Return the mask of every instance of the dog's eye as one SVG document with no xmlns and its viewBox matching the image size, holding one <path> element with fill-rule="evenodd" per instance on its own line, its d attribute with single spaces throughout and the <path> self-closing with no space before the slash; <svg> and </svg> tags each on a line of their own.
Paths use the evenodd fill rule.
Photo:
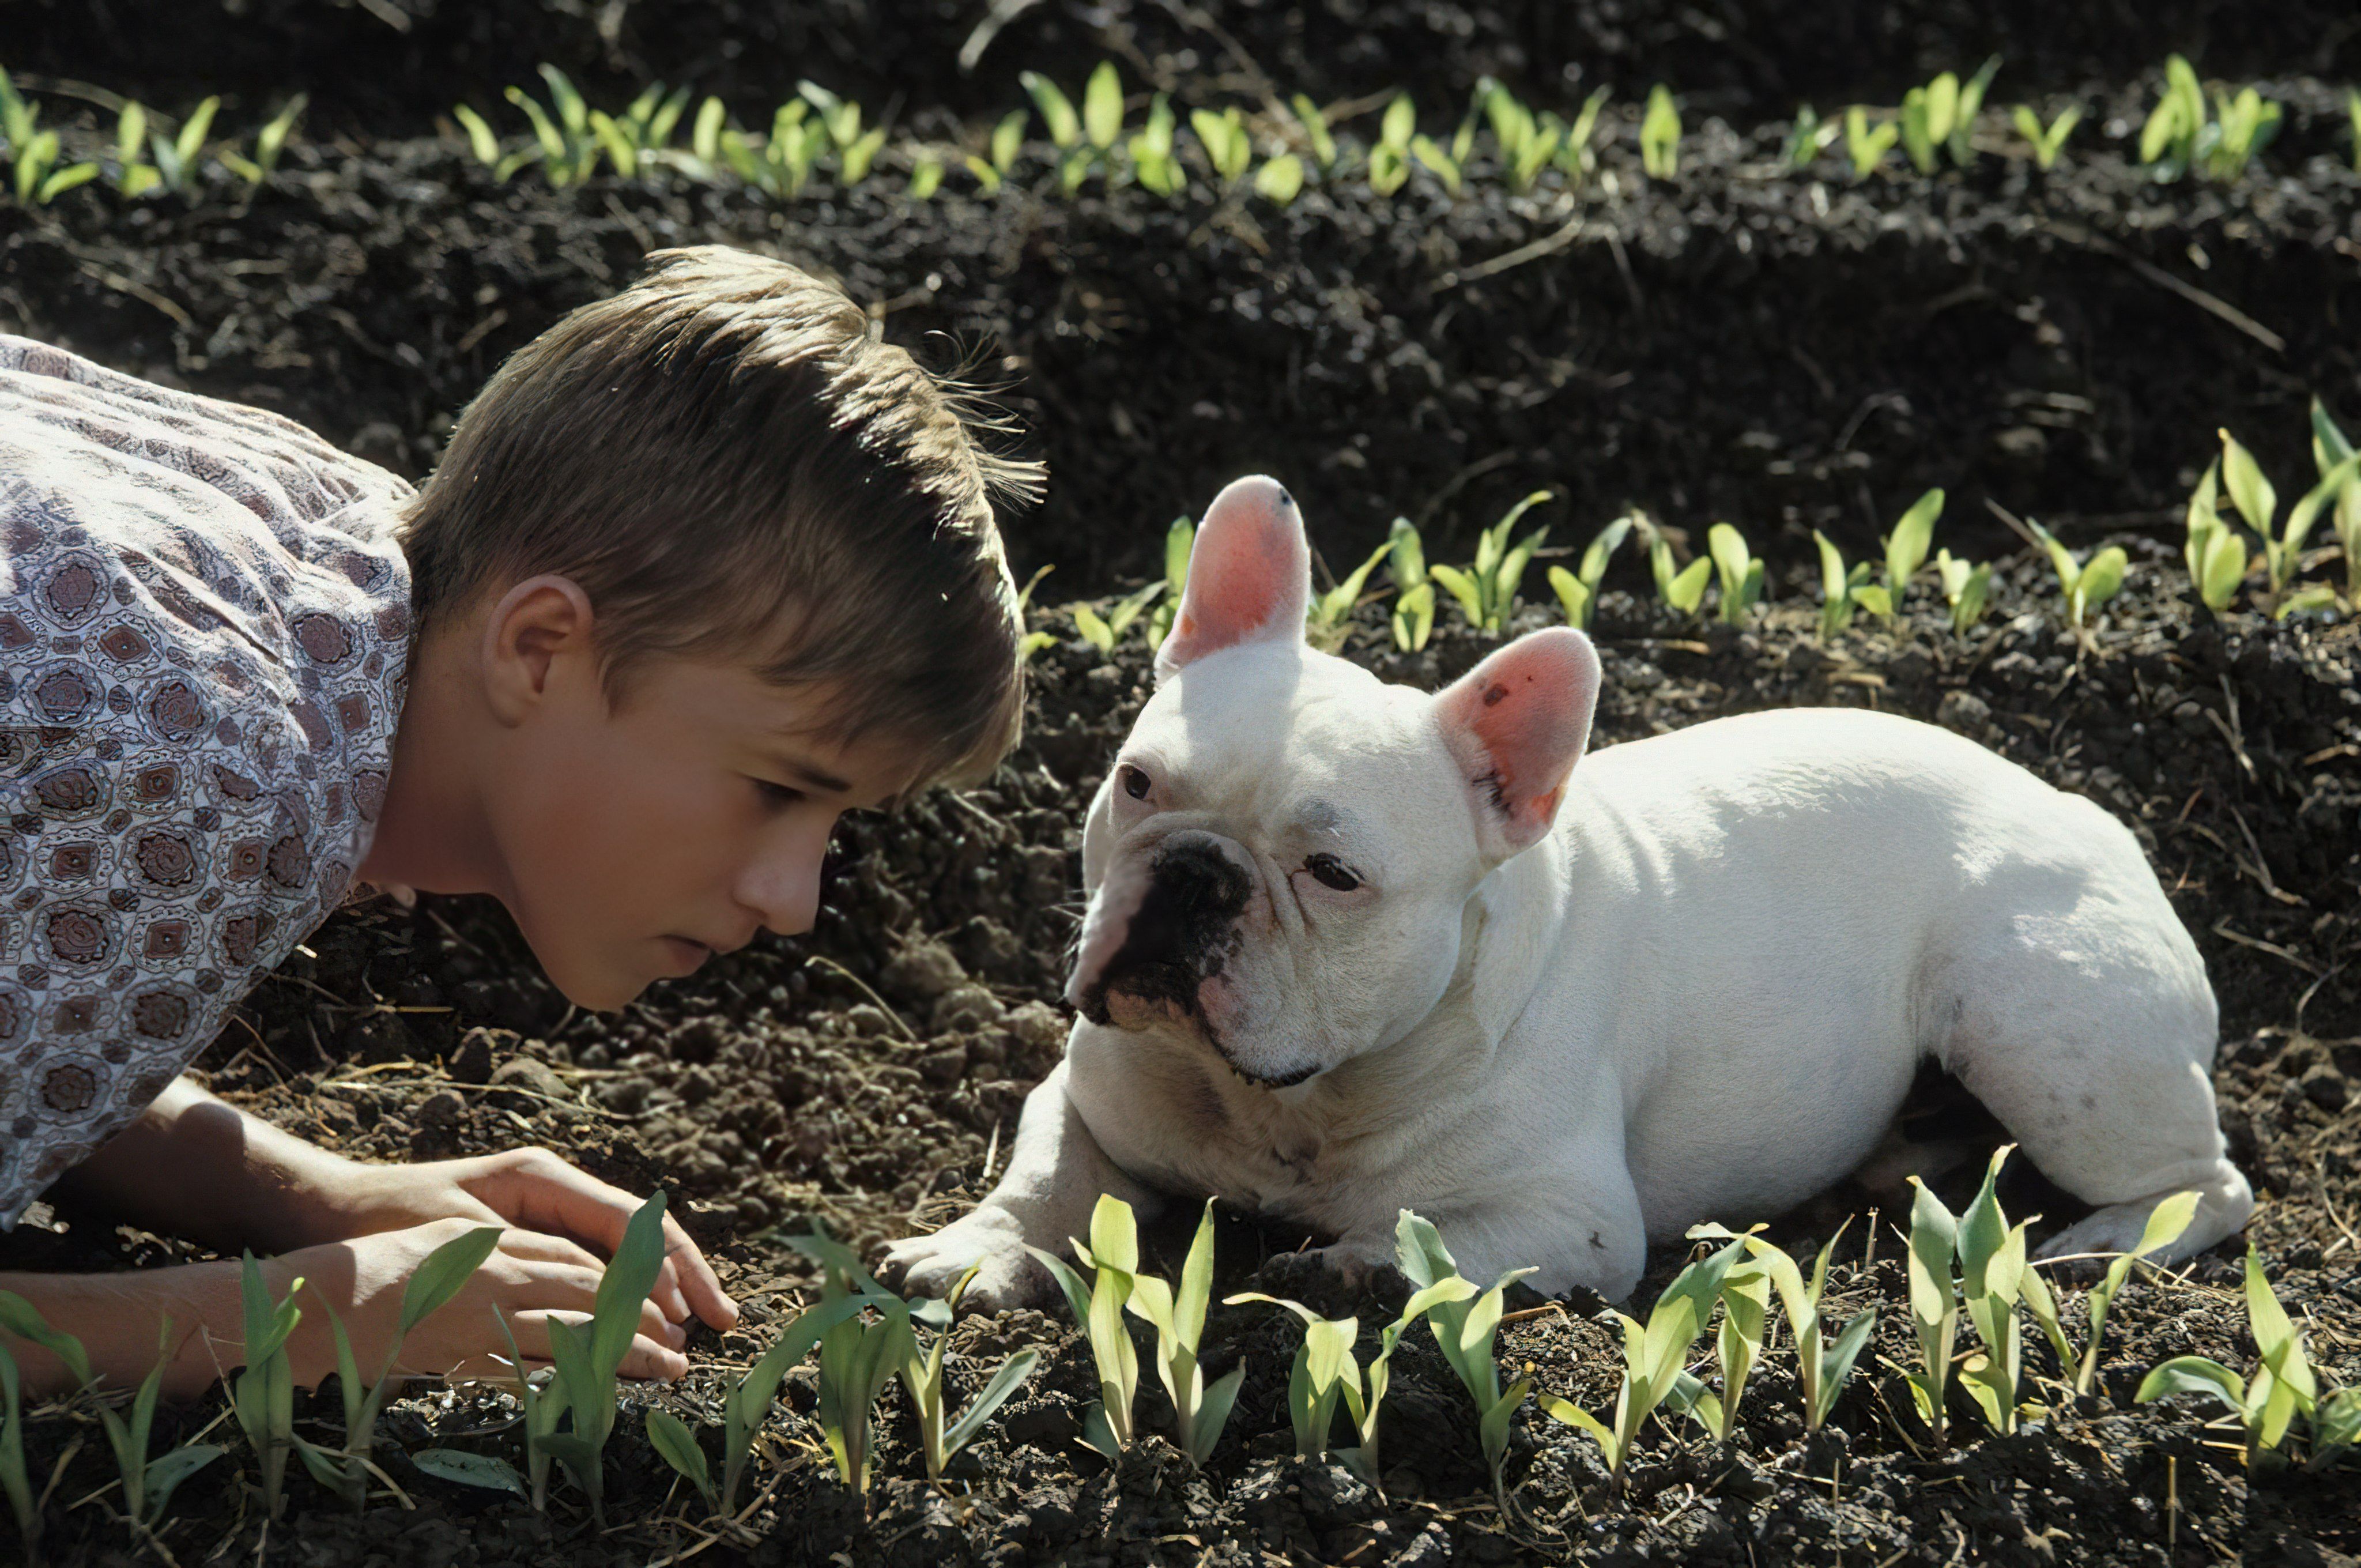
<svg viewBox="0 0 2361 1568">
<path fill-rule="evenodd" d="M 1322 884 L 1338 892 L 1351 892 L 1362 886 L 1361 879 L 1345 867 L 1332 855 L 1319 854 L 1309 858 L 1305 867 Z"/>
<path fill-rule="evenodd" d="M 1135 799 L 1145 799 L 1150 793 L 1151 782 L 1143 770 L 1132 765 L 1125 765 L 1119 772 L 1119 781 L 1126 794 Z"/>
</svg>

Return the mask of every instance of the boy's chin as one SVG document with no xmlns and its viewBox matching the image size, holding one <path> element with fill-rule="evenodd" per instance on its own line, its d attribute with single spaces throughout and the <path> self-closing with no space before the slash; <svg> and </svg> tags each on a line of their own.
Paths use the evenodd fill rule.
<svg viewBox="0 0 2361 1568">
<path fill-rule="evenodd" d="M 635 968 L 595 959 L 573 959 L 535 950 L 547 980 L 570 1003 L 588 1012 L 615 1012 L 628 1005 L 662 976 L 646 964 Z"/>
</svg>

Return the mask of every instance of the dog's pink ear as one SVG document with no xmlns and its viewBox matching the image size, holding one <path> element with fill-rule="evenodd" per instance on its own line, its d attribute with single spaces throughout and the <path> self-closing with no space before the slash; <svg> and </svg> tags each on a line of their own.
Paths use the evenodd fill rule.
<svg viewBox="0 0 2361 1568">
<path fill-rule="evenodd" d="M 1495 652 L 1435 698 L 1436 716 L 1447 743 L 1473 793 L 1480 839 L 1488 855 L 1504 860 L 1536 842 L 1549 830 L 1570 773 L 1586 749 L 1599 688 L 1601 665 L 1587 637 L 1569 627 L 1530 633 Z"/>
<path fill-rule="evenodd" d="M 1290 495 L 1273 479 L 1257 476 L 1237 479 L 1224 488 L 1206 511 L 1191 549 L 1185 589 L 1171 629 L 1159 651 L 1156 669 L 1159 680 L 1200 658 L 1242 643 L 1270 641 L 1301 641 L 1310 590 L 1309 550 L 1301 515 Z"/>
</svg>

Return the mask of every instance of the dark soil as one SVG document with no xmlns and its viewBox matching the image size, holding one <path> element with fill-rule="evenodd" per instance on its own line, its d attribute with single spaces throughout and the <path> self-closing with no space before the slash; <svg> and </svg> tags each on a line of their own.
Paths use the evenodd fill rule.
<svg viewBox="0 0 2361 1568">
<path fill-rule="evenodd" d="M 2223 1003 L 2218 1080 L 2234 1152 L 2263 1201 L 2250 1232 L 2316 1357 L 2337 1382 L 2361 1380 L 2361 644 L 2355 625 L 2214 621 L 2182 598 L 2176 508 L 2227 422 L 2280 475 L 2303 472 L 2303 404 L 2313 389 L 2361 414 L 2352 175 L 2329 167 L 2326 90 L 2310 87 L 2277 166 L 2304 177 L 2159 189 L 2099 150 L 2045 180 L 1993 159 L 1933 181 L 1763 172 L 1779 128 L 1708 133 L 1671 188 L 1611 149 L 1616 192 L 1455 201 L 1421 181 L 1394 202 L 1314 192 L 1287 214 L 1199 197 L 1168 205 L 820 192 L 787 214 L 740 196 L 609 183 L 496 188 L 434 141 L 300 148 L 253 203 L 0 209 L 0 328 L 50 336 L 104 361 L 280 409 L 410 473 L 432 465 L 446 419 L 506 350 L 628 276 L 638 256 L 692 239 L 759 244 L 830 268 L 892 330 L 992 335 L 1055 477 L 1052 500 L 1012 530 L 1026 565 L 1055 560 L 1068 593 L 1104 591 L 1223 480 L 1252 467 L 1282 476 L 1332 561 L 1358 558 L 1398 510 L 1422 519 L 1446 553 L 1537 482 L 1565 489 L 1560 544 L 1633 501 L 1697 532 L 1726 514 L 1782 561 L 1828 527 L 1856 551 L 1928 483 L 1951 491 L 1939 540 L 2009 553 L 1992 617 L 1964 640 L 1915 602 L 1906 625 L 1822 641 L 1791 578 L 1742 633 L 1609 592 L 1599 744 L 1791 704 L 1868 704 L 1951 726 L 2132 822 L 2195 936 Z M 986 1187 L 1027 1089 L 1054 1062 L 1066 1026 L 1055 998 L 1077 916 L 1075 830 L 1083 803 L 1144 694 L 1147 663 L 1136 643 L 1105 660 L 1061 642 L 1038 656 L 1028 739 L 986 785 L 842 828 L 819 930 L 767 939 L 613 1016 L 573 1012 L 495 907 L 470 900 L 346 911 L 316 934 L 203 1062 L 216 1091 L 324 1144 L 371 1158 L 435 1157 L 540 1142 L 621 1183 L 664 1186 L 750 1307 L 741 1332 L 694 1344 L 698 1368 L 680 1387 L 635 1396 L 612 1448 L 602 1534 L 569 1490 L 545 1516 L 417 1474 L 399 1453 L 432 1443 L 520 1457 L 502 1396 L 439 1390 L 404 1400 L 386 1418 L 379 1454 L 413 1503 L 354 1518 L 300 1478 L 268 1555 L 300 1563 L 641 1563 L 700 1546 L 636 1406 L 716 1418 L 728 1380 L 810 1291 L 809 1271 L 781 1239 L 819 1218 L 865 1245 L 955 1216 Z M 1661 1430 L 1644 1442 L 1628 1497 L 1611 1500 L 1594 1448 L 1528 1409 L 1513 1439 L 1509 1517 L 1488 1496 L 1471 1412 L 1423 1330 L 1399 1358 L 1383 1494 L 1292 1457 L 1283 1406 L 1293 1321 L 1261 1310 L 1219 1310 L 1208 1332 L 1209 1374 L 1247 1369 L 1237 1417 L 1203 1474 L 1150 1440 L 1112 1471 L 1076 1442 L 1089 1357 L 1060 1314 L 1012 1313 L 957 1331 L 951 1380 L 964 1392 L 1027 1344 L 1050 1354 L 941 1492 L 896 1396 L 864 1513 L 828 1475 L 805 1371 L 790 1380 L 749 1542 L 719 1543 L 706 1562 L 1439 1564 L 1446 1561 L 2342 1563 L 2361 1555 L 2361 1470 L 2249 1483 L 2224 1431 L 2185 1408 L 2133 1407 L 2139 1373 L 2184 1352 L 2251 1358 L 2234 1248 L 2125 1295 L 2112 1320 L 2103 1396 L 2011 1437 L 1932 1451 L 1894 1367 L 1911 1351 L 1897 1241 L 1884 1220 L 1849 1230 L 1831 1288 L 1838 1312 L 1881 1307 L 1878 1353 L 1839 1403 L 1844 1437 L 1803 1444 L 1784 1349 L 1747 1398 L 1742 1436 L 1727 1453 Z M 2127 543 L 2131 579 L 2083 647 L 2061 628 L 2047 570 L 1984 517 L 1982 499 Z M 1555 1304 L 1510 1324 L 1501 1354 L 1595 1409 L 1609 1400 L 1617 1337 L 1598 1302 Z M 30 1427 L 37 1464 L 84 1439 L 50 1495 L 57 1558 L 95 1563 L 124 1542 L 103 1501 L 104 1449 L 77 1413 Z M 0 1267 L 104 1267 L 190 1255 L 71 1210 L 0 1241 Z M 180 1563 L 252 1557 L 259 1519 L 227 1463 L 177 1500 L 163 1540 Z M 1452 628 L 1405 657 L 1365 610 L 1347 651 L 1391 678 L 1433 685 L 1491 645 Z M 1228 1222 L 1224 1275 L 1311 1291 L 1332 1310 L 1383 1310 L 1269 1263 L 1303 1239 Z M 1794 1250 L 1892 1199 L 1843 1190 L 1774 1232 Z M 2137 257 L 2258 319 L 2278 352 L 2122 258 Z M 2075 1212 L 2037 1178 L 2004 1185 L 2046 1234 Z M 1560 230 L 1564 250 L 1470 283 L 1453 274 Z M 258 5 L 328 35 L 365 12 Z M 178 1437 L 221 1412 L 212 1400 L 167 1418 Z M 2138 27 L 2221 10 L 2149 7 Z M 333 1394 L 308 1404 L 323 1433 L 339 1420 Z"/>
</svg>

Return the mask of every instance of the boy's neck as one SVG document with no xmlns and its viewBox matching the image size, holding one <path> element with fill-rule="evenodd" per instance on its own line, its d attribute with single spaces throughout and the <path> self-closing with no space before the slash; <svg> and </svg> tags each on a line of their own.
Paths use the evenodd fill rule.
<svg viewBox="0 0 2361 1568">
<path fill-rule="evenodd" d="M 483 770 L 478 742 L 484 730 L 479 711 L 485 700 L 469 660 L 471 630 L 464 625 L 431 632 L 414 650 L 407 695 L 399 718 L 387 791 L 371 847 L 357 874 L 363 882 L 446 894 L 500 892 L 500 858 L 483 810 L 478 783 Z"/>
</svg>

